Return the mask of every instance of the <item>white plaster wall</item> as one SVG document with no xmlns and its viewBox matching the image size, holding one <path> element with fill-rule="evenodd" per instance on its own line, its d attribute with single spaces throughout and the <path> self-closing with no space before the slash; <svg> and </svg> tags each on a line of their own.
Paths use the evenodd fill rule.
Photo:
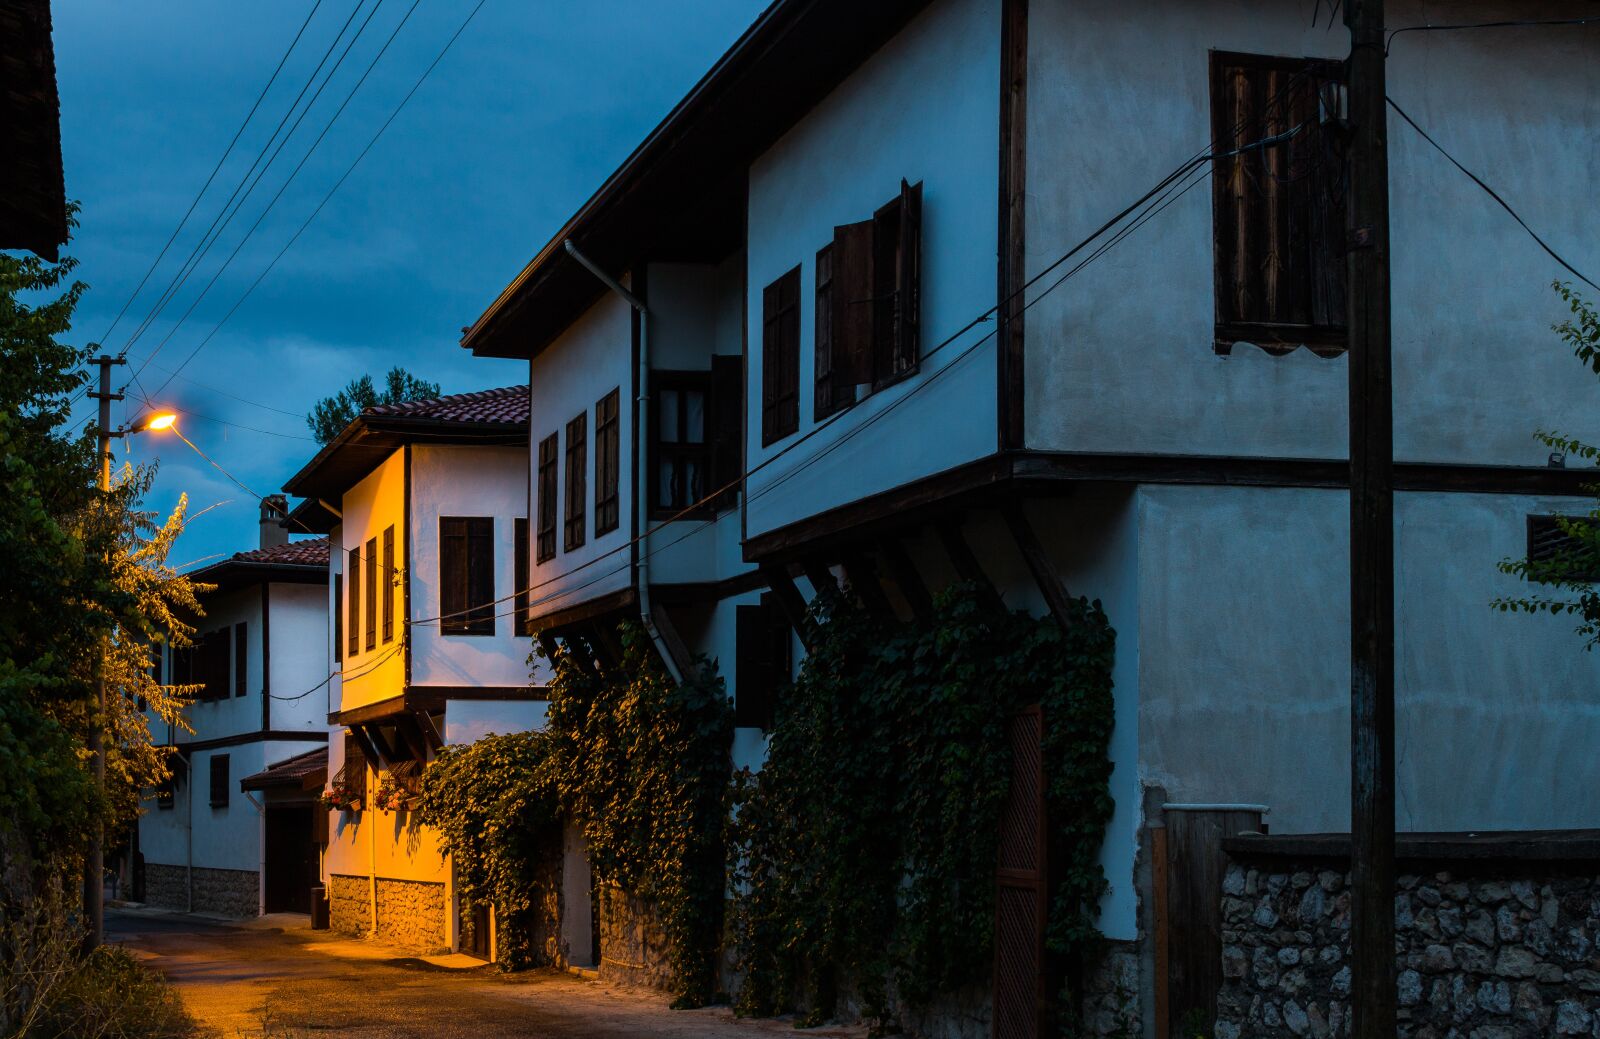
<svg viewBox="0 0 1600 1039">
<path fill-rule="evenodd" d="M 514 520 L 527 515 L 526 447 L 502 447 L 412 444 L 409 549 L 412 565 L 408 574 L 411 590 L 412 685 L 522 686 L 529 683 L 530 637 L 513 635 L 514 555 Z M 494 636 L 443 635 L 437 621 L 442 609 L 439 590 L 439 523 L 442 516 L 492 517 L 494 522 L 494 592 L 495 629 Z"/>
<path fill-rule="evenodd" d="M 229 649 L 228 696 L 217 700 L 196 702 L 185 708 L 185 716 L 194 732 L 175 731 L 171 736 L 179 743 L 193 742 L 257 731 L 261 728 L 262 648 L 261 586 L 257 585 L 207 595 L 202 603 L 206 614 L 196 622 L 196 637 L 226 627 Z M 233 626 L 241 621 L 247 624 L 246 693 L 241 697 L 235 693 L 233 654 L 235 649 Z M 172 679 L 170 651 L 165 662 L 167 681 Z M 163 727 L 157 720 L 157 733 Z"/>
<path fill-rule="evenodd" d="M 340 570 L 345 573 L 345 645 L 337 710 L 347 710 L 402 694 L 405 683 L 405 599 L 402 587 L 395 590 L 395 621 L 391 640 L 384 641 L 382 622 L 383 583 L 382 560 L 383 530 L 392 525 L 395 531 L 395 567 L 403 577 L 414 577 L 409 554 L 412 548 L 405 522 L 405 448 L 393 452 L 342 496 L 340 542 L 334 547 L 341 553 Z M 367 610 L 365 595 L 368 567 L 380 566 L 376 600 L 373 606 L 379 613 L 375 648 L 368 651 L 365 637 Z M 358 627 L 360 650 L 353 655 L 348 651 L 349 625 L 348 610 L 352 595 L 361 597 Z M 348 551 L 360 553 L 362 571 L 354 588 L 349 585 Z M 368 559 L 367 541 L 375 540 L 375 558 Z"/>
<path fill-rule="evenodd" d="M 1242 344 L 1228 358 L 1215 355 L 1210 183 L 1196 186 L 1121 245 L 1028 311 L 1025 430 L 1028 446 L 1039 449 L 1344 457 L 1347 364 L 1301 351 L 1277 359 Z M 1548 329 L 1563 314 L 1548 284 L 1567 275 L 1494 203 L 1392 113 L 1389 117 L 1396 457 L 1413 460 L 1543 465 L 1547 452 L 1529 437 L 1533 428 L 1561 428 L 1593 438 L 1600 430 L 1593 385 Z M 1136 5 L 1089 0 L 1031 6 L 1028 71 L 1027 273 L 1035 274 L 1183 161 L 1208 147 L 1209 49 L 1343 59 L 1349 39 L 1342 25 L 1315 27 L 1299 5 L 1250 0 L 1227 4 L 1161 0 Z M 1563 28 L 1408 34 L 1397 38 L 1388 74 L 1390 94 L 1466 165 L 1496 187 L 1530 223 L 1579 266 L 1594 267 L 1584 203 L 1600 186 L 1600 62 L 1593 61 L 1600 28 Z M 1539 17 L 1544 5 L 1474 2 L 1450 6 L 1448 22 Z M 1440 5 L 1400 0 L 1387 9 L 1391 26 L 1438 22 Z"/>
<path fill-rule="evenodd" d="M 330 674 L 326 648 L 330 637 L 328 585 L 273 583 L 269 595 L 270 620 L 268 665 L 270 669 L 269 727 L 274 730 L 308 729 L 321 734 L 326 732 L 326 698 L 324 682 Z"/>
<path fill-rule="evenodd" d="M 547 701 L 507 701 L 451 700 L 446 703 L 444 738 L 446 745 L 467 745 L 492 734 L 503 735 L 540 729 L 545 726 L 548 705 Z"/>
<path fill-rule="evenodd" d="M 634 533 L 634 471 L 632 463 L 634 373 L 631 308 L 615 293 L 607 293 L 530 364 L 531 408 L 530 445 L 527 452 L 528 479 L 537 487 L 537 444 L 553 433 L 559 434 L 555 557 L 542 564 L 534 562 L 532 604 L 536 613 L 559 610 L 630 586 L 631 564 L 627 543 Z M 619 527 L 597 538 L 594 534 L 594 405 L 614 388 L 620 388 L 619 425 Z M 588 437 L 585 518 L 587 532 L 584 545 L 570 553 L 564 549 L 566 423 L 582 412 L 588 415 Z M 537 492 L 523 507 L 531 509 L 530 536 L 537 532 Z"/>
<path fill-rule="evenodd" d="M 1173 800 L 1267 803 L 1274 833 L 1348 829 L 1349 775 L 1349 648 L 1347 496 L 1340 491 L 1146 487 L 1139 490 L 1140 568 L 1140 759 L 1145 781 L 1163 785 Z M 1525 551 L 1525 514 L 1562 508 L 1560 501 L 1489 495 L 1404 494 L 1397 496 L 1397 821 L 1403 830 L 1592 827 L 1598 822 L 1588 794 L 1595 775 L 1586 748 L 1600 738 L 1600 710 L 1591 694 L 1600 679 L 1600 659 L 1585 652 L 1565 619 L 1503 615 L 1489 608 L 1491 598 L 1527 589 L 1494 568 L 1499 560 Z"/>
<path fill-rule="evenodd" d="M 813 429 L 815 251 L 832 241 L 833 226 L 863 220 L 898 193 L 901 179 L 923 183 L 921 324 L 923 357 L 920 373 L 867 399 L 819 434 L 749 479 L 747 529 L 751 536 L 989 453 L 997 446 L 993 345 L 986 322 L 930 357 L 933 348 L 995 304 L 998 169 L 999 5 L 995 0 L 939 0 L 916 17 L 752 164 L 749 173 L 747 318 L 749 330 L 747 398 L 755 407 L 746 429 L 748 465 L 757 466 Z M 759 413 L 762 383 L 760 341 L 763 288 L 796 265 L 801 266 L 800 432 L 763 449 Z M 885 415 L 863 433 L 853 433 L 874 415 Z M 913 391 L 917 402 L 886 411 Z M 936 379 L 959 356 L 959 364 Z"/>
</svg>

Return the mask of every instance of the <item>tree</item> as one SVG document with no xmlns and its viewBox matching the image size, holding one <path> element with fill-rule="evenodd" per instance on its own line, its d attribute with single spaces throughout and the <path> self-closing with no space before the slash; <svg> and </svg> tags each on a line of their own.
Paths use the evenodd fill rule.
<svg viewBox="0 0 1600 1039">
<path fill-rule="evenodd" d="M 1552 551 L 1535 558 L 1507 559 L 1498 564 L 1501 571 L 1542 587 L 1539 592 L 1520 597 L 1500 597 L 1492 605 L 1503 612 L 1546 613 L 1576 617 L 1576 632 L 1586 639 L 1586 648 L 1593 649 L 1600 641 L 1600 510 L 1600 482 L 1585 487 L 1598 498 L 1586 517 L 1556 516 L 1555 525 L 1562 536 Z M 1600 378 L 1600 313 L 1567 284 L 1557 282 L 1553 287 L 1569 307 L 1572 316 L 1553 328 L 1594 375 Z M 1593 463 L 1600 459 L 1600 448 L 1567 434 L 1543 431 L 1534 434 L 1537 440 L 1557 452 Z"/>
<path fill-rule="evenodd" d="M 365 375 L 352 381 L 335 395 L 318 401 L 307 416 L 307 424 L 319 443 L 328 444 L 366 408 L 434 398 L 441 393 L 439 384 L 419 379 L 400 367 L 393 367 L 387 374 L 382 394 L 376 390 L 371 375 Z"/>
</svg>

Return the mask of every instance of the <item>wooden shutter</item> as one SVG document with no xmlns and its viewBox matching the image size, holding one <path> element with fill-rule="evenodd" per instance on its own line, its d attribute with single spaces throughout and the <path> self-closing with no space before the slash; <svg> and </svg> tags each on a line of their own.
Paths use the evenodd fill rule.
<svg viewBox="0 0 1600 1039">
<path fill-rule="evenodd" d="M 234 677 L 234 696 L 244 696 L 246 692 L 248 655 L 248 641 L 247 622 L 239 622 L 233 627 L 234 640 L 233 655 Z"/>
<path fill-rule="evenodd" d="M 901 214 L 898 229 L 894 334 L 893 347 L 893 371 L 896 376 L 915 370 L 920 360 L 920 277 L 922 194 L 922 184 L 909 185 L 902 179 L 900 203 Z"/>
<path fill-rule="evenodd" d="M 365 647 L 368 651 L 375 650 L 377 643 L 377 627 L 378 605 L 377 599 L 378 559 L 377 538 L 372 538 L 367 541 L 365 550 L 367 566 L 365 576 Z"/>
<path fill-rule="evenodd" d="M 744 465 L 743 444 L 743 411 L 745 378 L 742 357 L 713 354 L 709 397 L 710 447 L 710 477 L 708 490 L 727 487 L 712 504 L 717 511 L 732 507 L 737 503 Z"/>
<path fill-rule="evenodd" d="M 515 518 L 514 523 L 514 588 L 513 607 L 514 613 L 513 634 L 520 636 L 531 635 L 529 609 L 531 574 L 530 561 L 529 526 L 526 518 Z"/>
<path fill-rule="evenodd" d="M 857 386 L 873 382 L 874 289 L 873 266 L 873 220 L 835 226 L 831 260 L 832 320 L 831 324 L 832 350 L 831 372 L 834 378 L 833 407 L 838 408 L 854 403 Z"/>
<path fill-rule="evenodd" d="M 900 195 L 876 211 L 872 223 L 873 278 L 872 282 L 873 380 L 875 386 L 882 386 L 915 369 L 918 361 L 918 331 L 921 200 L 921 185 L 912 186 L 902 180 Z"/>
<path fill-rule="evenodd" d="M 210 759 L 209 775 L 210 779 L 209 800 L 211 808 L 227 807 L 229 800 L 229 772 L 230 758 L 228 754 L 213 754 Z"/>
<path fill-rule="evenodd" d="M 1042 716 L 1038 707 L 1030 707 L 1008 719 L 1007 735 L 1012 757 L 1010 786 L 1000 822 L 997 870 L 993 1015 L 994 1039 L 1037 1039 L 1043 1032 L 1041 1021 L 1044 1002 L 1044 934 L 1048 904 L 1042 751 Z"/>
<path fill-rule="evenodd" d="M 347 586 L 348 598 L 347 646 L 348 656 L 353 659 L 358 653 L 360 648 L 359 631 L 359 613 L 361 564 L 359 547 L 349 549 L 347 566 L 348 578 Z"/>
<path fill-rule="evenodd" d="M 467 559 L 467 541 L 466 520 L 458 517 L 440 517 L 440 568 L 439 581 L 440 593 L 441 633 L 454 635 L 466 633 L 468 622 L 466 612 L 468 608 Z"/>
<path fill-rule="evenodd" d="M 343 575 L 335 573 L 333 577 L 333 620 L 334 626 L 333 649 L 334 662 L 338 663 L 342 662 L 344 651 L 344 622 L 343 618 L 344 600 Z"/>
<path fill-rule="evenodd" d="M 763 401 L 762 416 L 763 446 L 796 432 L 798 428 L 799 404 L 799 304 L 800 271 L 798 265 L 765 288 L 763 294 Z"/>
<path fill-rule="evenodd" d="M 470 612 L 467 619 L 468 632 L 477 635 L 493 635 L 495 622 L 493 517 L 474 517 L 466 519 L 467 577 L 467 595 Z"/>
<path fill-rule="evenodd" d="M 587 413 L 582 413 L 567 423 L 566 472 L 566 491 L 563 544 L 564 551 L 572 551 L 585 543 L 586 531 L 587 425 Z"/>
<path fill-rule="evenodd" d="M 536 560 L 541 563 L 554 558 L 556 551 L 557 498 L 558 492 L 557 476 L 558 436 L 553 434 L 540 442 L 538 457 L 537 539 Z"/>
<path fill-rule="evenodd" d="M 382 627 L 382 637 L 384 644 L 393 641 L 394 635 L 396 571 L 395 566 L 395 529 L 392 525 L 385 528 L 383 535 L 382 580 L 383 584 L 382 603 L 383 616 Z"/>
<path fill-rule="evenodd" d="M 834 308 L 832 285 L 832 265 L 833 247 L 830 242 L 815 254 L 813 421 L 821 421 L 842 406 L 836 403 L 832 332 Z"/>
<path fill-rule="evenodd" d="M 620 388 L 615 388 L 598 402 L 595 408 L 596 485 L 595 490 L 595 532 L 597 537 L 618 528 L 620 524 L 619 503 L 620 459 L 620 424 L 619 420 Z"/>
</svg>

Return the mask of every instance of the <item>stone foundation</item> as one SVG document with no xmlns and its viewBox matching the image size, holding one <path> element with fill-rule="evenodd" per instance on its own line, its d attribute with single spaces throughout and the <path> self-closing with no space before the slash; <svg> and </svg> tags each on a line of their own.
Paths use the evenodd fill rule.
<svg viewBox="0 0 1600 1039">
<path fill-rule="evenodd" d="M 1400 1036 L 1418 1039 L 1533 1039 L 1546 1036 L 1600 1036 L 1600 878 L 1560 869 L 1561 863 L 1527 861 L 1463 863 L 1463 870 L 1409 870 L 1400 876 L 1396 915 Z M 1350 1033 L 1349 876 L 1328 863 L 1255 861 L 1233 864 L 1225 875 L 1223 897 L 1223 975 L 1215 1039 L 1279 1036 L 1342 1036 Z"/>
<path fill-rule="evenodd" d="M 1084 1035 L 1103 1038 L 1141 1036 L 1143 1032 L 1141 1008 L 1141 961 L 1139 944 L 1132 942 L 1109 942 L 1105 944 L 1101 959 L 1090 970 L 1084 981 L 1084 997 L 1081 1009 Z"/>
<path fill-rule="evenodd" d="M 367 934 L 371 929 L 370 881 L 368 877 L 332 874 L 329 879 L 327 892 L 330 912 L 330 929 L 339 933 L 358 936 Z"/>
<path fill-rule="evenodd" d="M 377 938 L 417 952 L 436 952 L 447 949 L 445 891 L 445 884 L 380 878 L 376 881 L 377 901 Z"/>
<path fill-rule="evenodd" d="M 600 977 L 604 980 L 659 989 L 669 988 L 668 945 L 652 907 L 612 886 L 603 886 L 599 895 Z"/>
<path fill-rule="evenodd" d="M 197 866 L 193 868 L 193 896 L 192 911 L 212 913 L 237 918 L 258 916 L 260 889 L 258 871 L 222 869 Z M 182 911 L 191 909 L 189 897 L 189 867 L 146 862 L 145 867 L 145 904 Z"/>
</svg>

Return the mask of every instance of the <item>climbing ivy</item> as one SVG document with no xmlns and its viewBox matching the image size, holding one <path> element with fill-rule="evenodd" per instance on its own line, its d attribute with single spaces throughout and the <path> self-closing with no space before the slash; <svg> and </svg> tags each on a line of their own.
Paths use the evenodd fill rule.
<svg viewBox="0 0 1600 1039">
<path fill-rule="evenodd" d="M 498 923 L 498 961 L 508 970 L 543 962 L 541 951 L 533 946 L 532 937 L 553 921 L 540 917 L 553 902 L 556 870 L 551 866 L 561 847 L 560 809 L 552 759 L 553 738 L 540 731 L 489 736 L 466 746 L 445 746 L 423 773 L 418 820 L 437 831 L 442 847 L 451 854 L 459 886 L 469 902 L 487 901 L 495 907 Z"/>
<path fill-rule="evenodd" d="M 733 716 L 723 682 L 712 665 L 700 660 L 679 684 L 664 671 L 648 637 L 635 623 L 620 626 L 620 659 L 608 662 L 580 639 L 567 639 L 553 653 L 548 728 L 553 744 L 554 775 L 563 805 L 587 838 L 592 867 L 604 883 L 652 906 L 664 932 L 677 1007 L 702 1006 L 713 998 L 724 905 L 724 830 Z"/>
<path fill-rule="evenodd" d="M 1098 604 L 1075 600 L 1066 632 L 1055 621 L 986 607 L 972 586 L 958 586 L 941 595 L 929 620 L 905 622 L 868 613 L 846 598 L 825 594 L 812 604 L 815 640 L 792 690 L 783 697 L 763 770 L 738 776 L 729 863 L 735 891 L 732 931 L 743 981 L 738 1009 L 755 1015 L 800 1010 L 811 1024 L 833 1015 L 843 987 L 850 985 L 865 1016 L 889 1024 L 891 999 L 916 1007 L 991 974 L 998 833 L 1012 769 L 1006 722 L 1022 705 L 1042 706 L 1051 846 L 1057 865 L 1047 930 L 1047 948 L 1066 959 L 1084 960 L 1098 940 L 1095 908 L 1106 885 L 1097 855 L 1113 805 L 1108 791 L 1114 635 Z M 1061 993 L 1065 1019 L 1076 999 Z"/>
</svg>

